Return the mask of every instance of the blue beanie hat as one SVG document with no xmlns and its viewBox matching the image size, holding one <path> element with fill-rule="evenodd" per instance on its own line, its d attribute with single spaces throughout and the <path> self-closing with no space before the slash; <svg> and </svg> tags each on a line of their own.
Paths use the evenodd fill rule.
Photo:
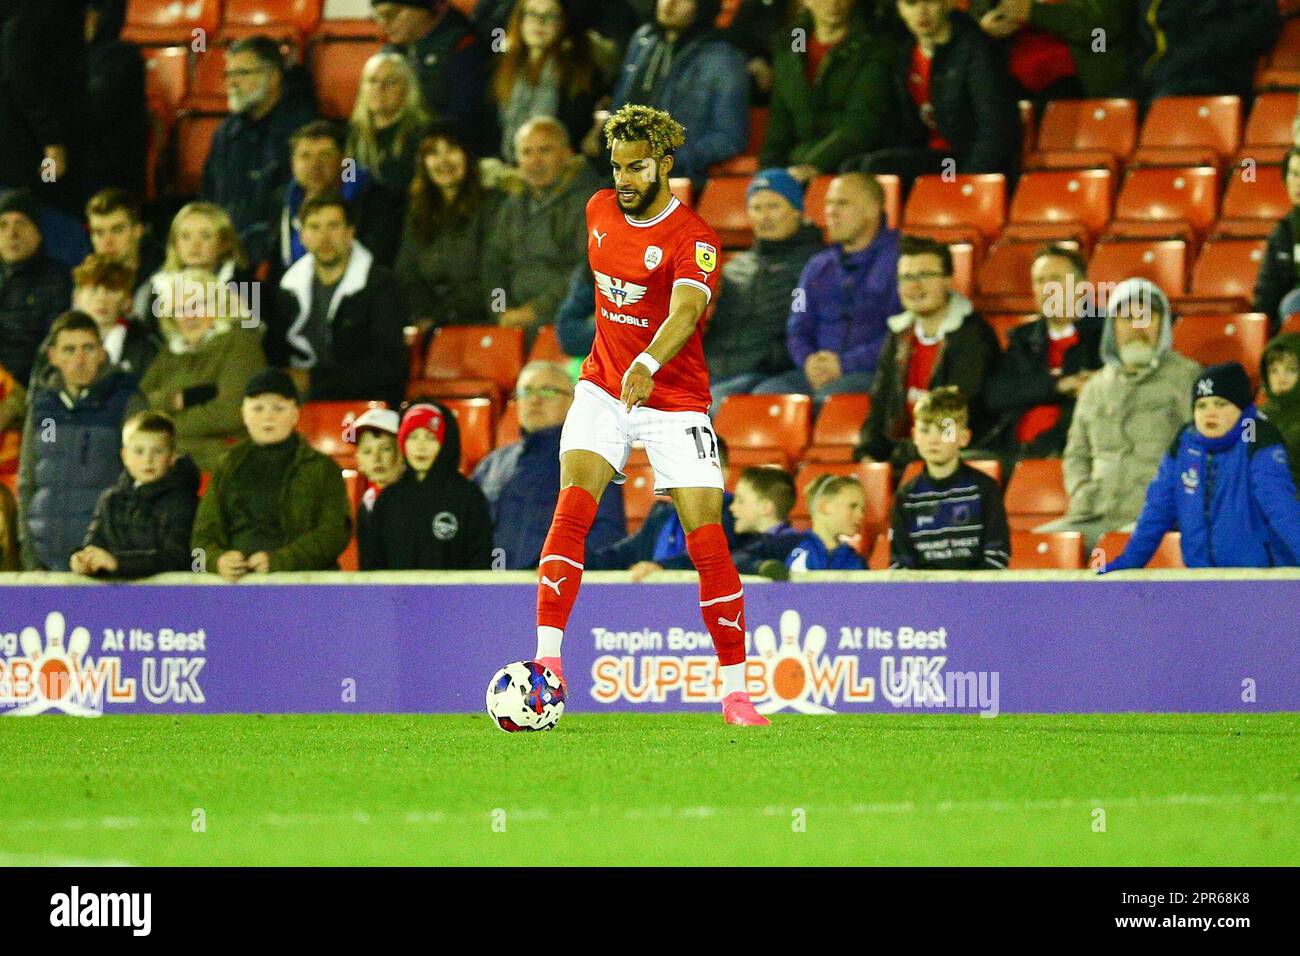
<svg viewBox="0 0 1300 956">
<path fill-rule="evenodd" d="M 803 190 L 797 181 L 783 168 L 775 167 L 762 170 L 757 173 L 748 186 L 746 194 L 747 201 L 756 191 L 767 190 L 776 192 L 788 201 L 796 210 L 802 212 L 803 208 Z"/>
</svg>

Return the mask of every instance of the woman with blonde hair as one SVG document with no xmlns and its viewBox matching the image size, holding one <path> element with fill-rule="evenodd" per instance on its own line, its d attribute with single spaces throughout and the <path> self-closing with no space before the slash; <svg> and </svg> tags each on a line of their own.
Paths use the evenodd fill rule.
<svg viewBox="0 0 1300 956">
<path fill-rule="evenodd" d="M 190 454 L 201 471 L 211 471 L 227 448 L 245 435 L 240 410 L 245 384 L 252 374 L 266 365 L 259 333 L 241 327 L 239 289 L 232 284 L 223 282 L 211 271 L 191 268 L 172 273 L 158 273 L 157 280 L 159 325 L 168 345 L 153 361 L 140 383 L 141 398 L 136 400 L 128 414 L 147 409 L 168 413 L 176 425 L 176 452 Z"/>
<path fill-rule="evenodd" d="M 167 235 L 164 263 L 148 284 L 139 287 L 134 305 L 135 314 L 148 322 L 161 318 L 157 310 L 159 292 L 155 287 L 159 277 L 169 276 L 186 269 L 201 269 L 213 273 L 219 282 L 251 282 L 254 278 L 249 261 L 232 220 L 224 208 L 214 203 L 199 200 L 187 203 L 174 216 Z"/>
<path fill-rule="evenodd" d="M 385 187 L 399 193 L 406 193 L 415 170 L 416 154 L 429 117 L 423 103 L 417 78 L 407 60 L 394 51 L 380 51 L 368 59 L 364 67 L 356 101 L 350 118 L 345 154 L 370 172 L 373 179 Z"/>
</svg>

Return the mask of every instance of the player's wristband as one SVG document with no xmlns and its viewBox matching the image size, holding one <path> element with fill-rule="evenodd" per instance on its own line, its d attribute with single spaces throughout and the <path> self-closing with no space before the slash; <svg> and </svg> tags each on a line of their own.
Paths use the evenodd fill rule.
<svg viewBox="0 0 1300 956">
<path fill-rule="evenodd" d="M 642 363 L 648 370 L 653 378 L 662 365 L 648 353 L 644 351 L 634 358 L 632 364 Z"/>
</svg>

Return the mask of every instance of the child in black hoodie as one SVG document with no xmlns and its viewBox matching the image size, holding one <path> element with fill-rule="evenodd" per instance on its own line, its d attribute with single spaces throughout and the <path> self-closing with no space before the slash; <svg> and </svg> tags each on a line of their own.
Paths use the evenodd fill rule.
<svg viewBox="0 0 1300 956">
<path fill-rule="evenodd" d="M 82 548 L 71 556 L 70 569 L 79 574 L 137 578 L 165 572 L 191 570 L 190 536 L 198 501 L 199 473 L 189 456 L 175 456 L 175 426 L 163 413 L 147 411 L 130 418 L 123 428 L 121 455 L 125 468 L 116 484 L 100 496 Z"/>
<path fill-rule="evenodd" d="M 459 474 L 460 442 L 456 419 L 443 405 L 417 404 L 407 410 L 398 431 L 398 445 L 408 467 L 398 482 L 386 488 L 376 501 L 371 518 L 372 533 L 359 541 L 359 566 L 361 570 L 397 570 L 416 569 L 447 570 L 490 569 L 492 556 L 493 530 L 488 503 L 477 485 Z"/>
</svg>

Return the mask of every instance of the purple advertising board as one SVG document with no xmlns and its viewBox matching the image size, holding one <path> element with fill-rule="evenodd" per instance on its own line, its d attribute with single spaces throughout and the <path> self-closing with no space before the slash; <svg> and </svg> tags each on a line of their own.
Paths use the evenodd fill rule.
<svg viewBox="0 0 1300 956">
<path fill-rule="evenodd" d="M 813 582 L 747 585 L 748 689 L 765 712 L 793 713 L 946 711 L 960 713 L 1300 711 L 1300 580 L 1077 580 L 1048 581 Z M 500 665 L 532 655 L 535 584 L 294 584 L 226 587 L 209 585 L 11 586 L 0 588 L 0 714 L 403 712 L 474 712 L 483 707 L 487 681 Z M 711 643 L 699 616 L 696 584 L 635 585 L 586 582 L 567 631 L 564 656 L 572 712 L 716 710 L 720 687 Z"/>
</svg>

